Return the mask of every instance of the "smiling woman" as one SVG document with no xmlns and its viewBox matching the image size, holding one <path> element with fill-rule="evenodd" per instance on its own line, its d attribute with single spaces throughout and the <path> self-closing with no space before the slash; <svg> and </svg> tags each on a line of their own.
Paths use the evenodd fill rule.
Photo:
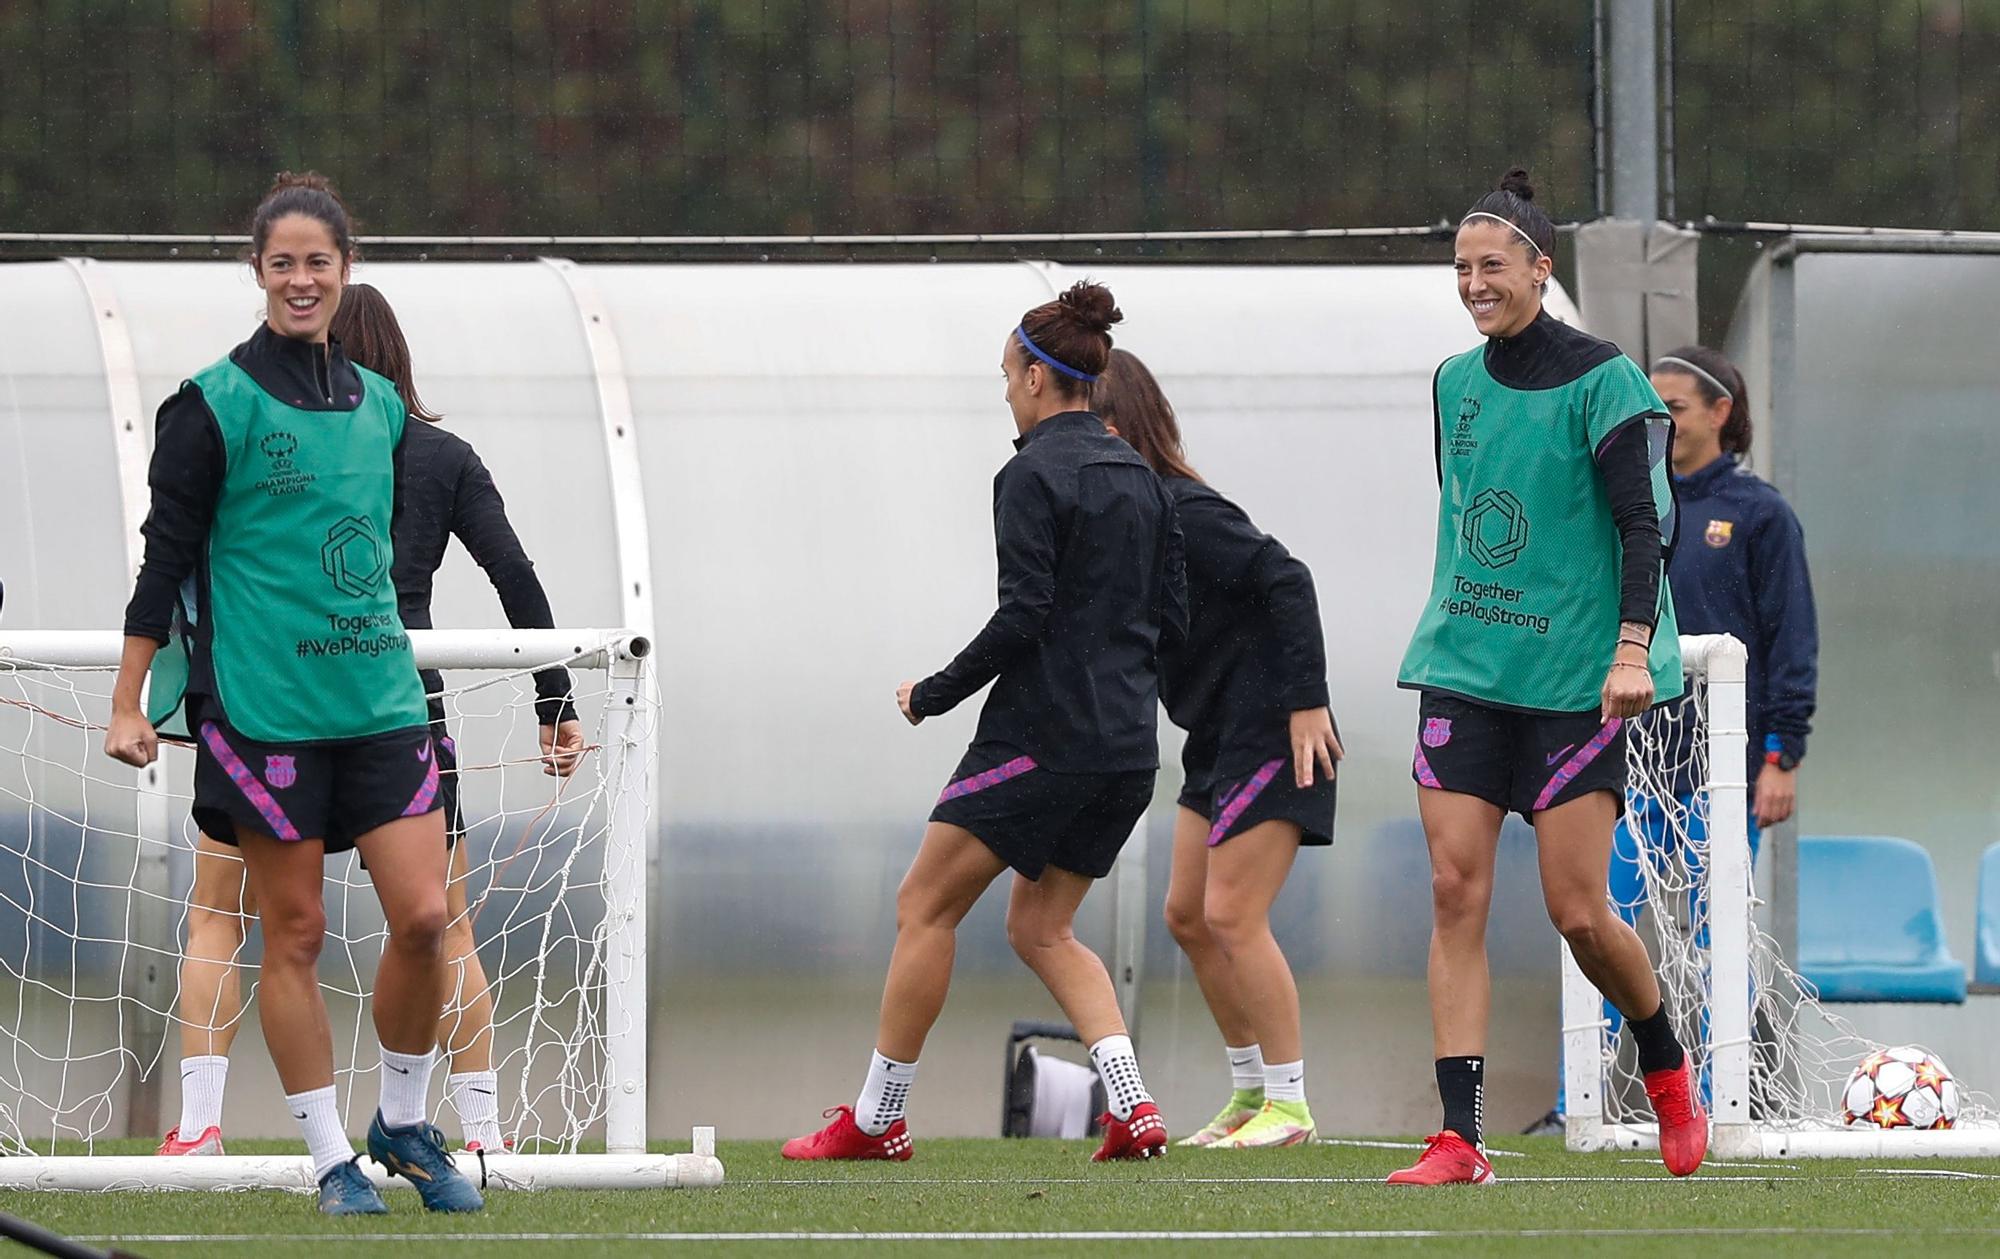
<svg viewBox="0 0 2000 1259">
<path fill-rule="evenodd" d="M 238 848 L 265 936 L 260 1008 L 267 1046 L 314 1162 L 324 1212 L 382 1213 L 384 1205 L 358 1164 L 337 1116 L 330 1027 L 316 969 L 327 926 L 321 890 L 326 852 L 360 849 L 388 921 L 373 1004 L 383 1066 L 381 1103 L 367 1141 L 372 1158 L 412 1180 L 429 1209 L 479 1210 L 482 1196 L 452 1166 L 424 1110 L 444 981 L 446 845 L 425 697 L 388 573 L 395 478 L 407 412 L 391 381 L 353 365 L 328 335 L 353 261 L 351 217 L 323 176 L 281 174 L 253 215 L 250 264 L 267 296 L 266 323 L 246 342 L 186 381 L 158 412 L 143 563 L 125 619 L 125 640 L 105 752 L 141 768 L 157 757 L 157 723 L 180 718 L 197 746 L 193 816 L 203 835 Z M 373 627 L 367 651 L 338 651 L 344 624 Z M 164 645 L 170 654 L 142 712 L 141 685 Z"/>
<path fill-rule="evenodd" d="M 1668 414 L 1641 369 L 1614 346 L 1556 321 L 1542 310 L 1555 234 L 1524 171 L 1515 168 L 1466 213 L 1457 232 L 1455 266 L 1460 297 L 1487 342 L 1440 365 L 1432 393 L 1440 498 L 1433 589 L 1398 679 L 1422 694 L 1412 767 L 1432 866 L 1433 922 L 1429 967 L 1437 1079 L 1445 1120 L 1416 1166 L 1391 1176 L 1393 1184 L 1490 1183 L 1494 1172 L 1479 1148 L 1490 990 L 1485 944 L 1499 831 L 1507 811 L 1518 812 L 1537 829 L 1544 903 L 1585 973 L 1625 1016 L 1634 1033 L 1668 1168 L 1683 1176 L 1698 1167 L 1705 1151 L 1706 1125 L 1644 945 L 1606 906 L 1606 876 L 1624 785 L 1626 722 L 1683 690 L 1673 606 L 1662 585 L 1663 555 L 1674 528 L 1667 472 Z"/>
</svg>

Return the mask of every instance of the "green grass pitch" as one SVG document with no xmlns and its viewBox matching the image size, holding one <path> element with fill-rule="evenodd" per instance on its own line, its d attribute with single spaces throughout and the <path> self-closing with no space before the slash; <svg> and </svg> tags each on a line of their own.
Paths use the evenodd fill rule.
<svg viewBox="0 0 2000 1259">
<path fill-rule="evenodd" d="M 922 1140 L 909 1164 L 787 1164 L 773 1143 L 722 1143 L 729 1183 L 713 1191 L 494 1193 L 479 1217 L 426 1217 L 406 1189 L 389 1194 L 390 1216 L 361 1221 L 323 1220 L 307 1196 L 281 1193 L 0 1194 L 0 1208 L 88 1242 L 145 1255 L 342 1257 L 407 1253 L 484 1255 L 657 1256 L 665 1245 L 698 1246 L 700 1254 L 998 1255 L 1164 1256 L 1441 1255 L 1791 1256 L 2000 1255 L 2000 1162 L 1942 1160 L 1793 1162 L 1715 1166 L 1676 1182 L 1653 1159 L 1636 1154 L 1570 1155 L 1555 1138 L 1498 1140 L 1499 1186 L 1396 1190 L 1379 1179 L 1411 1158 L 1409 1150 L 1345 1143 L 1257 1153 L 1180 1150 L 1155 1163 L 1093 1166 L 1083 1141 Z M 296 1151 L 295 1143 L 242 1143 L 241 1153 Z"/>
</svg>

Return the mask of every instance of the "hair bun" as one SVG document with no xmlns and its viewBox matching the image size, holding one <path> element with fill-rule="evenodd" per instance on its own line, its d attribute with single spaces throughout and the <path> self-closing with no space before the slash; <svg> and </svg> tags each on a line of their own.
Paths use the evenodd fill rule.
<svg viewBox="0 0 2000 1259">
<path fill-rule="evenodd" d="M 278 173 L 266 195 L 268 196 L 290 188 L 305 188 L 326 192 L 339 197 L 331 182 L 326 176 L 316 171 L 293 172 L 288 170 Z"/>
<path fill-rule="evenodd" d="M 1059 296 L 1058 301 L 1077 321 L 1092 332 L 1104 334 L 1114 325 L 1122 321 L 1122 312 L 1117 307 L 1110 290 L 1101 284 L 1087 280 L 1077 281 Z"/>
<path fill-rule="evenodd" d="M 1524 201 L 1533 201 L 1535 193 L 1528 170 L 1515 166 L 1502 175 L 1496 186 L 1498 190 L 1509 193 Z"/>
</svg>

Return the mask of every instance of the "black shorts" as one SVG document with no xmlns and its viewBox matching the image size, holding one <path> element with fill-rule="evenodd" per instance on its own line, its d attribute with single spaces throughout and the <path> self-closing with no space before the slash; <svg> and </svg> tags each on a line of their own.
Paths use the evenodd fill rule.
<svg viewBox="0 0 2000 1259">
<path fill-rule="evenodd" d="M 239 827 L 287 841 L 322 839 L 329 854 L 352 849 L 356 837 L 400 818 L 424 815 L 440 808 L 440 767 L 426 726 L 335 744 L 267 744 L 250 741 L 221 721 L 211 706 L 196 724 L 193 817 L 202 832 L 221 842 L 235 845 Z"/>
<path fill-rule="evenodd" d="M 430 729 L 439 775 L 438 800 L 445 813 L 447 846 L 449 850 L 463 835 L 465 830 L 459 795 L 459 778 L 455 741 L 443 720 L 433 720 Z"/>
<path fill-rule="evenodd" d="M 969 750 L 940 796 L 929 818 L 970 831 L 1013 869 L 1030 880 L 1038 879 L 1047 865 L 1095 879 L 1107 875 L 1141 815 L 1150 804 L 1156 770 L 1105 773 L 1058 773 L 1041 769 L 1029 755 L 1009 757 L 976 749 Z"/>
<path fill-rule="evenodd" d="M 1177 803 L 1208 820 L 1211 825 L 1207 843 L 1211 848 L 1264 822 L 1275 820 L 1290 821 L 1299 827 L 1303 846 L 1329 845 L 1332 841 L 1338 781 L 1325 775 L 1316 764 L 1313 785 L 1302 789 L 1297 786 L 1291 754 L 1267 761 L 1249 774 L 1215 779 L 1207 790 L 1185 786 Z"/>
<path fill-rule="evenodd" d="M 1611 791 L 1622 801 L 1626 780 L 1626 723 L 1619 718 L 1604 723 L 1597 714 L 1534 714 L 1493 707 L 1448 695 L 1426 691 L 1422 696 L 1412 776 L 1421 786 L 1475 796 L 1533 822 L 1533 815 L 1596 791 Z"/>
</svg>

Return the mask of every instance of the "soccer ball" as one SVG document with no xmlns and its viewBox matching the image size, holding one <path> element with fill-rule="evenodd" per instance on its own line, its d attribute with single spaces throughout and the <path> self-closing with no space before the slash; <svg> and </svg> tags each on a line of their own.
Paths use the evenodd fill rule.
<svg viewBox="0 0 2000 1259">
<path fill-rule="evenodd" d="M 1960 1104 L 1960 1088 L 1941 1061 L 1919 1047 L 1905 1046 L 1871 1053 L 1859 1063 L 1849 1078 L 1843 1094 L 1843 1120 L 1848 1125 L 1866 1123 L 1885 1129 L 1940 1130 L 1954 1127 Z"/>
</svg>

